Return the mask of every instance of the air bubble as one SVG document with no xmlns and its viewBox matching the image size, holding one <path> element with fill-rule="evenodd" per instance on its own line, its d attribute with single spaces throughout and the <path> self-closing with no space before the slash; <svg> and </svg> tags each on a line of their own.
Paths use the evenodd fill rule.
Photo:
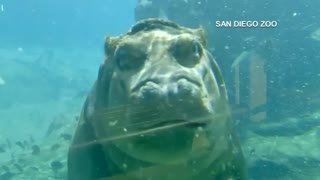
<svg viewBox="0 0 320 180">
<path fill-rule="evenodd" d="M 122 167 L 126 169 L 127 168 L 127 164 L 125 162 L 124 164 L 123 162 Z"/>
</svg>

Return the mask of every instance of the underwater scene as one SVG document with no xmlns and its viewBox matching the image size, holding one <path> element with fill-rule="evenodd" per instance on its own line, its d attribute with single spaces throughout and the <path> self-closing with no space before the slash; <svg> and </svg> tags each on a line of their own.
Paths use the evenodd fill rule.
<svg viewBox="0 0 320 180">
<path fill-rule="evenodd" d="M 310 0 L 299 1 L 247 0 L 120 0 L 91 1 L 33 0 L 26 1 L 10 0 L 0 0 L 0 180 L 178 180 L 320 180 L 320 12 L 320 1 Z"/>
</svg>

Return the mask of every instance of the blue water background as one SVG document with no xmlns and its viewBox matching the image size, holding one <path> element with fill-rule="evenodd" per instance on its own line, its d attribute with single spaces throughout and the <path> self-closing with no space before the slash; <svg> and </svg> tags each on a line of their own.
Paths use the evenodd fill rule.
<svg viewBox="0 0 320 180">
<path fill-rule="evenodd" d="M 134 9 L 136 5 L 136 0 L 93 0 L 89 1 L 65 0 L 0 0 L 0 5 L 3 5 L 3 11 L 0 11 L 0 49 L 13 49 L 13 61 L 21 53 L 28 53 L 30 49 L 35 47 L 47 49 L 40 61 L 44 60 L 44 65 L 33 64 L 28 67 L 28 59 L 18 59 L 17 62 L 22 62 L 23 66 L 32 70 L 24 76 L 19 71 L 12 71 L 9 75 L 0 71 L 0 75 L 7 83 L 0 87 L 0 110 L 9 112 L 7 116 L 0 115 L 0 130 L 7 130 L 0 133 L 0 144 L 7 138 L 13 141 L 32 135 L 40 144 L 51 122 L 63 113 L 68 113 L 69 104 L 65 106 L 64 99 L 82 97 L 73 104 L 81 107 L 85 97 L 97 75 L 98 67 L 103 58 L 104 37 L 108 35 L 115 36 L 127 32 L 134 23 Z M 241 19 L 251 19 L 258 20 L 262 19 L 278 21 L 278 26 L 275 30 L 257 31 L 250 29 L 245 33 L 241 30 L 225 29 L 220 31 L 229 31 L 232 36 L 241 36 L 245 34 L 249 36 L 253 33 L 253 38 L 262 40 L 271 37 L 275 38 L 275 46 L 271 47 L 275 54 L 269 56 L 270 60 L 266 69 L 270 74 L 268 81 L 273 81 L 268 88 L 271 97 L 268 103 L 270 112 L 281 116 L 298 118 L 319 108 L 320 100 L 319 92 L 320 86 L 320 42 L 310 38 L 310 34 L 320 27 L 320 16 L 318 11 L 320 4 L 313 1 L 299 1 L 294 2 L 285 0 L 281 6 L 277 3 L 273 6 L 261 2 L 261 8 L 248 7 L 251 15 L 257 13 L 254 17 L 244 15 Z M 75 54 L 74 59 L 68 59 L 69 64 L 64 65 L 70 70 L 86 76 L 71 81 L 60 75 L 60 70 L 54 71 L 55 67 L 60 67 L 56 62 L 46 61 L 51 60 L 62 59 L 59 63 L 65 60 L 55 53 L 61 50 L 69 51 Z M 278 132 L 268 130 L 268 137 L 277 136 L 279 132 L 290 131 L 304 132 L 304 128 L 300 131 L 302 121 L 296 126 L 285 129 L 279 127 Z M 232 78 L 228 66 L 224 66 L 223 58 L 217 59 L 227 80 Z M 232 8 L 228 13 L 221 15 L 218 20 L 233 20 Z M 264 169 L 265 164 L 261 164 L 257 177 L 264 173 L 269 175 L 270 169 Z M 31 112 L 20 111 L 20 104 L 26 104 Z M 3 64 L 5 57 L 0 53 L 0 69 L 6 69 Z M 277 116 L 267 117 L 272 121 L 280 121 Z M 82 57 L 85 50 L 93 52 L 86 57 Z M 310 120 L 318 126 L 318 120 L 314 118 Z M 78 107 L 71 112 L 79 115 Z M 233 43 L 231 47 L 238 47 L 241 45 Z M 54 101 L 56 105 L 44 103 Z M 223 36 L 220 40 L 228 41 Z M 228 52 L 220 51 L 221 55 Z M 35 91 L 29 90 L 34 87 Z M 269 8 L 263 10 L 264 6 Z M 311 167 L 316 168 L 318 164 Z M 236 39 L 231 39 L 231 43 Z M 319 136 L 319 131 L 315 134 Z"/>
<path fill-rule="evenodd" d="M 31 45 L 56 46 L 60 47 L 62 46 L 83 47 L 90 46 L 100 46 L 105 35 L 118 35 L 122 32 L 126 32 L 134 21 L 134 9 L 136 2 L 135 0 L 94 0 L 90 1 L 80 0 L 81 1 L 73 0 L 64 1 L 62 0 L 32 0 L 28 1 L 10 0 L 1 0 L 0 4 L 3 4 L 4 11 L 0 13 L 0 34 L 1 40 L 0 44 L 3 46 L 12 45 Z"/>
</svg>

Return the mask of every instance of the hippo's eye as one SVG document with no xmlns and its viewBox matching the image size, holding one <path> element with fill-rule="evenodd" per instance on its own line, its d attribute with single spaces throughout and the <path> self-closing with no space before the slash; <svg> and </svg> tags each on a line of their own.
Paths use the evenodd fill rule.
<svg viewBox="0 0 320 180">
<path fill-rule="evenodd" d="M 202 48 L 199 42 L 189 39 L 178 39 L 173 45 L 171 48 L 172 53 L 176 59 L 178 63 L 182 65 L 183 66 L 191 68 L 197 64 L 198 64 L 202 55 Z"/>
<path fill-rule="evenodd" d="M 115 54 L 115 61 L 118 67 L 121 71 L 125 71 L 136 70 L 140 68 L 143 64 L 146 58 L 146 54 L 142 52 L 137 49 L 135 49 L 127 45 L 118 48 Z"/>
</svg>

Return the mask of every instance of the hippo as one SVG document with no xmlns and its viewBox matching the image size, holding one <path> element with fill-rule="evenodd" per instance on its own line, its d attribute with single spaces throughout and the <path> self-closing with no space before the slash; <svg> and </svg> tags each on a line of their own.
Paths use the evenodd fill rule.
<svg viewBox="0 0 320 180">
<path fill-rule="evenodd" d="M 218 64 L 206 48 L 206 34 L 202 28 L 193 29 L 181 26 L 171 21 L 157 18 L 151 18 L 138 21 L 128 32 L 117 37 L 107 37 L 104 45 L 105 58 L 99 69 L 98 76 L 86 100 L 68 152 L 68 180 L 79 180 L 103 179 L 112 180 L 212 180 L 235 179 L 242 180 L 247 179 L 246 165 L 228 105 L 227 90 Z"/>
</svg>

